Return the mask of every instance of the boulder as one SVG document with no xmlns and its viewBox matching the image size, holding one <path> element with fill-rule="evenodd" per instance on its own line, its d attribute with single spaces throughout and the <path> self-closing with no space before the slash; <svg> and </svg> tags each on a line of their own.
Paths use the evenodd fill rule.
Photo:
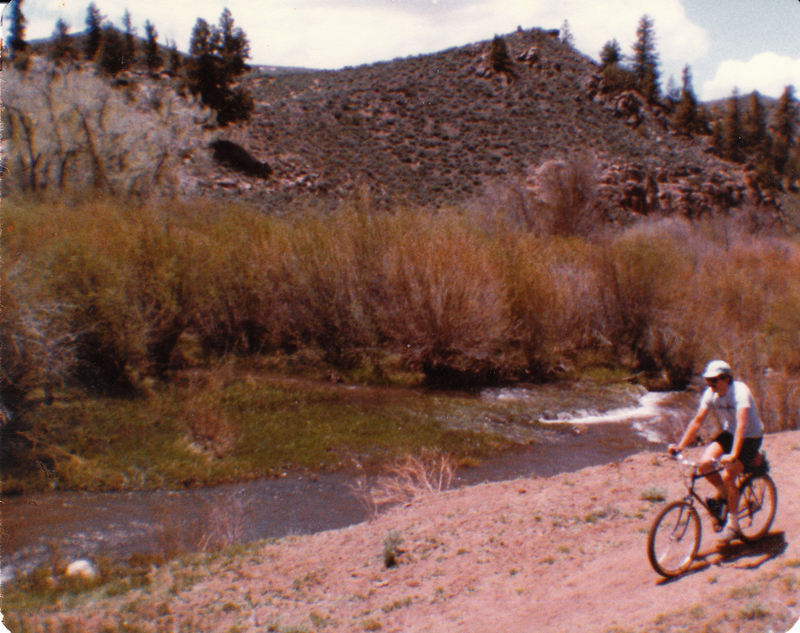
<svg viewBox="0 0 800 633">
<path fill-rule="evenodd" d="M 89 561 L 85 559 L 79 559 L 69 564 L 65 572 L 65 576 L 73 578 L 80 578 L 86 580 L 95 580 L 99 575 L 99 573 L 95 566 Z"/>
</svg>

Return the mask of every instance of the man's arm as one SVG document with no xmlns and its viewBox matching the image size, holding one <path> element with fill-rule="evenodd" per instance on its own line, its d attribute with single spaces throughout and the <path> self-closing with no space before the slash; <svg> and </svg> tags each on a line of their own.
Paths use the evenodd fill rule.
<svg viewBox="0 0 800 633">
<path fill-rule="evenodd" d="M 669 449 L 672 452 L 681 452 L 685 446 L 691 442 L 699 430 L 709 410 L 707 406 L 701 406 L 697 414 L 687 427 L 685 432 L 680 442 L 676 445 L 671 445 Z"/>
</svg>

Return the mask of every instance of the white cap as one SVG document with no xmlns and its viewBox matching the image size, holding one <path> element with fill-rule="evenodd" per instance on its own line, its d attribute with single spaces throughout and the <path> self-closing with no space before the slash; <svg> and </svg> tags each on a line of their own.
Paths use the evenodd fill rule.
<svg viewBox="0 0 800 633">
<path fill-rule="evenodd" d="M 732 373 L 731 368 L 727 362 L 720 360 L 714 360 L 708 364 L 702 377 L 708 379 L 723 376 L 731 377 Z"/>
</svg>

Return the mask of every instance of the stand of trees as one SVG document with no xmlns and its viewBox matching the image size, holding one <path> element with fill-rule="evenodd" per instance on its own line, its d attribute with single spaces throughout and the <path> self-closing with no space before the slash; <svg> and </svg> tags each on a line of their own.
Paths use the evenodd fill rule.
<svg viewBox="0 0 800 633">
<path fill-rule="evenodd" d="M 671 116 L 672 123 L 677 131 L 688 136 L 707 136 L 713 152 L 728 161 L 754 164 L 761 183 L 771 189 L 796 189 L 800 176 L 800 109 L 792 86 L 787 86 L 769 115 L 765 99 L 755 91 L 745 99 L 735 90 L 722 107 L 705 107 L 699 103 L 693 88 L 691 70 L 688 65 L 684 67 L 680 90 L 671 82 L 671 87 L 663 97 L 659 85 L 659 64 L 653 20 L 645 14 L 639 21 L 636 38 L 630 57 L 625 55 L 616 39 L 606 42 L 599 54 L 604 89 L 608 91 L 637 90 L 649 104 L 661 107 Z"/>
<path fill-rule="evenodd" d="M 235 25 L 231 12 L 226 8 L 221 15 L 218 26 L 210 25 L 202 18 L 198 19 L 192 33 L 190 51 L 192 57 L 187 70 L 188 89 L 194 94 L 198 95 L 203 103 L 217 112 L 218 123 L 223 126 L 230 122 L 248 118 L 254 107 L 254 103 L 248 92 L 241 86 L 235 85 L 236 79 L 247 70 L 245 60 L 249 58 L 249 42 L 243 30 Z"/>
<path fill-rule="evenodd" d="M 234 121 L 247 119 L 255 106 L 248 91 L 236 82 L 247 69 L 246 61 L 249 57 L 249 41 L 243 30 L 235 24 L 232 14 L 227 8 L 221 14 L 218 25 L 211 25 L 199 17 L 193 30 L 190 47 L 190 59 L 185 61 L 173 42 L 165 52 L 158 43 L 158 31 L 148 19 L 144 24 L 145 38 L 139 39 L 128 10 L 123 16 L 121 30 L 109 22 L 93 1 L 87 8 L 85 23 L 86 27 L 79 50 L 70 32 L 70 25 L 60 18 L 56 24 L 47 54 L 57 67 L 77 62 L 79 57 L 95 64 L 103 73 L 113 76 L 140 65 L 153 74 L 165 66 L 172 76 L 183 75 L 181 88 L 200 98 L 201 102 L 216 113 L 217 123 L 222 126 Z M 9 46 L 11 59 L 18 70 L 26 71 L 29 63 L 28 44 L 25 40 L 26 19 L 22 12 L 22 0 L 16 0 L 12 5 Z"/>
<path fill-rule="evenodd" d="M 653 21 L 647 14 L 640 19 L 637 31 L 637 39 L 632 48 L 632 54 L 629 58 L 623 54 L 620 46 L 616 39 L 607 42 L 600 51 L 601 69 L 606 87 L 611 90 L 638 90 L 649 103 L 656 103 L 662 95 L 659 82 L 660 73 L 658 69 L 659 59 L 655 44 L 656 39 Z M 631 61 L 630 65 L 625 64 L 626 59 Z"/>
</svg>

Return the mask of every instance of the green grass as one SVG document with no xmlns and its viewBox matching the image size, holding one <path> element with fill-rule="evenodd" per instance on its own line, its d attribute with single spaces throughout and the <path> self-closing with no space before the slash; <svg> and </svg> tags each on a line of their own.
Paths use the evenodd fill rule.
<svg viewBox="0 0 800 633">
<path fill-rule="evenodd" d="M 363 465 L 376 465 L 403 455 L 433 450 L 450 454 L 459 459 L 477 458 L 510 446 L 513 442 L 490 433 L 450 427 L 449 420 L 469 417 L 485 405 L 475 398 L 422 395 L 415 391 L 356 388 L 306 380 L 290 380 L 225 370 L 210 373 L 207 379 L 155 387 L 148 395 L 134 398 L 78 397 L 38 409 L 29 419 L 31 427 L 25 434 L 39 441 L 35 454 L 7 469 L 3 476 L 19 489 L 144 489 L 210 485 L 226 481 L 278 475 L 292 469 L 334 470 L 352 466 L 354 459 Z M 47 471 L 37 468 L 36 462 L 47 466 Z"/>
</svg>

